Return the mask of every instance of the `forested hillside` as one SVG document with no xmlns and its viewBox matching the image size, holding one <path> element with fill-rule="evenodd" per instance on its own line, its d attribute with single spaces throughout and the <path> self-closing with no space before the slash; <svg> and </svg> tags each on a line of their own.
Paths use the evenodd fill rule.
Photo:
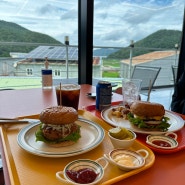
<svg viewBox="0 0 185 185">
<path fill-rule="evenodd" d="M 29 52 L 35 48 L 35 46 L 28 46 L 22 45 L 24 46 L 12 45 L 6 45 L 2 42 L 11 42 L 40 43 L 61 44 L 60 42 L 48 35 L 36 32 L 31 31 L 17 24 L 9 22 L 4 21 L 0 21 L 0 57 L 9 57 L 9 53 L 12 52 L 20 52 L 25 53 Z M 154 50 L 149 48 L 152 48 L 170 49 L 174 48 L 175 44 L 180 44 L 181 36 L 181 31 L 175 30 L 160 30 L 142 39 L 134 43 L 134 49 L 133 56 L 135 56 L 139 55 L 153 51 Z M 112 53 L 107 58 L 125 59 L 129 58 L 130 54 L 130 49 L 127 47 L 113 53 L 104 49 L 97 50 L 95 51 L 96 55 L 103 56 L 106 54 Z"/>
<path fill-rule="evenodd" d="M 45 34 L 40 33 L 31 31 L 20 26 L 14 23 L 4 21 L 0 21 L 0 42 L 18 42 L 37 43 L 44 43 L 61 44 L 60 42 L 49 36 Z M 9 57 L 9 52 L 28 52 L 35 48 L 35 46 L 29 46 L 5 45 L 0 45 L 0 57 Z"/>
<path fill-rule="evenodd" d="M 156 32 L 139 41 L 134 43 L 134 49 L 133 56 L 137 56 L 142 54 L 147 53 L 154 51 L 155 48 L 166 49 L 174 49 L 176 43 L 180 45 L 181 35 L 182 32 L 177 30 L 160 30 Z M 124 48 L 116 52 L 109 55 L 109 58 L 116 58 L 125 59 L 129 58 L 130 54 L 130 48 L 126 47 L 128 48 Z"/>
</svg>

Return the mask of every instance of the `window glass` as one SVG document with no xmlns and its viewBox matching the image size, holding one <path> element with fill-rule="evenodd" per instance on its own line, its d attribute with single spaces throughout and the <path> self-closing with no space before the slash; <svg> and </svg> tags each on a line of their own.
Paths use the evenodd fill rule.
<svg viewBox="0 0 185 185">
<path fill-rule="evenodd" d="M 34 75 L 33 74 L 33 73 L 32 69 L 28 68 L 26 70 L 28 76 Z"/>
<path fill-rule="evenodd" d="M 24 1 L 20 0 L 4 0 L 0 2 L 0 9 L 1 7 L 0 15 L 1 19 L 0 24 L 0 58 L 2 62 L 0 64 L 0 72 L 1 88 L 26 88 L 28 83 L 22 80 L 24 75 L 30 82 L 33 81 L 33 87 L 41 86 L 41 70 L 44 66 L 45 59 L 47 56 L 49 63 L 49 67 L 53 69 L 53 78 L 58 76 L 61 78 L 66 78 L 66 50 L 65 43 L 66 35 L 70 45 L 78 45 L 78 0 L 28 0 Z M 73 64 L 72 68 L 69 64 L 69 71 L 71 70 L 78 70 L 77 65 L 76 65 L 75 69 Z M 15 79 L 18 80 L 20 84 L 16 84 Z M 30 84 L 27 88 L 31 88 Z M 36 84 L 34 84 L 36 79 L 37 79 Z M 11 83 L 13 77 L 14 79 Z"/>
<path fill-rule="evenodd" d="M 184 1 L 178 0 L 103 0 L 94 0 L 94 36 L 93 40 L 94 46 L 94 55 L 100 57 L 99 68 L 103 70 L 99 73 L 99 77 L 106 78 L 122 78 L 131 77 L 135 65 L 139 65 L 159 67 L 161 66 L 161 70 L 155 82 L 155 86 L 161 86 L 172 85 L 174 84 L 172 70 L 172 65 L 177 65 L 180 44 L 181 42 L 183 18 L 184 14 Z"/>
</svg>

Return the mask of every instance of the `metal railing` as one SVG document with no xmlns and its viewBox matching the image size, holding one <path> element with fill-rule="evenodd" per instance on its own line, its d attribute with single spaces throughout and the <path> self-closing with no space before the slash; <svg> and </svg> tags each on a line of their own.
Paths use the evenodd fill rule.
<svg viewBox="0 0 185 185">
<path fill-rule="evenodd" d="M 42 64 L 32 62 L 28 66 L 27 62 L 25 66 L 23 65 L 18 70 L 17 65 L 24 64 L 23 60 L 25 58 L 18 58 L 4 57 L 0 59 L 0 89 L 13 88 L 17 89 L 18 88 L 41 87 L 41 72 L 40 72 L 44 58 L 40 63 Z M 93 64 L 93 79 L 104 79 L 108 80 L 112 82 L 120 83 L 122 78 L 130 77 L 134 65 L 135 57 L 133 57 L 133 53 L 135 49 L 145 50 L 146 49 L 150 49 L 150 51 L 167 51 L 162 48 L 144 48 L 134 47 L 130 46 L 125 48 L 130 49 L 130 57 L 126 60 L 127 62 L 123 62 L 117 58 L 110 58 L 106 56 L 99 56 L 93 55 L 100 58 L 99 64 Z M 158 65 L 165 66 L 161 70 L 157 80 L 155 85 L 154 83 L 154 87 L 164 87 L 173 86 L 174 82 L 172 73 L 171 66 L 176 64 L 176 62 L 178 59 L 178 52 L 176 48 L 173 48 L 168 51 L 174 51 L 174 55 L 170 57 L 158 59 L 154 59 L 146 64 L 149 66 L 154 66 Z M 59 79 L 57 80 L 68 78 L 78 78 L 78 64 L 70 64 L 68 57 L 69 54 L 66 48 L 66 54 L 67 58 L 63 61 L 64 65 L 57 62 L 58 65 L 55 69 L 54 65 L 50 67 L 53 69 L 53 79 Z M 19 45 L 34 46 L 47 45 L 44 43 L 30 43 L 8 42 L 0 42 L 0 45 L 11 45 L 15 46 Z M 123 47 L 116 47 L 94 46 L 94 53 L 99 49 L 123 49 Z M 47 44 L 50 46 L 73 47 L 77 48 L 78 47 L 73 45 L 67 46 L 69 45 L 55 44 Z M 29 68 L 34 67 L 31 75 L 26 74 L 26 66 Z M 145 60 L 143 57 L 138 60 Z M 57 71 L 55 75 L 55 70 Z"/>
</svg>

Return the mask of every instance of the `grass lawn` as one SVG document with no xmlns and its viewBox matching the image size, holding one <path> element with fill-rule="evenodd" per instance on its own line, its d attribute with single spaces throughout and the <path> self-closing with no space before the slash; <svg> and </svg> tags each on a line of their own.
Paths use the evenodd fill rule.
<svg viewBox="0 0 185 185">
<path fill-rule="evenodd" d="M 106 67 L 112 67 L 118 69 L 120 69 L 120 60 L 112 59 L 103 59 L 103 66 Z M 119 72 L 121 71 L 113 70 L 104 70 L 102 76 L 103 74 L 103 78 L 118 78 L 120 77 L 120 73 Z"/>
<path fill-rule="evenodd" d="M 106 66 L 119 67 L 120 67 L 120 60 L 116 59 L 103 59 L 103 65 Z"/>
<path fill-rule="evenodd" d="M 105 77 L 112 78 L 119 78 L 120 74 L 119 76 L 119 72 L 113 71 L 104 71 L 103 74 L 103 78 L 107 78 Z"/>
</svg>

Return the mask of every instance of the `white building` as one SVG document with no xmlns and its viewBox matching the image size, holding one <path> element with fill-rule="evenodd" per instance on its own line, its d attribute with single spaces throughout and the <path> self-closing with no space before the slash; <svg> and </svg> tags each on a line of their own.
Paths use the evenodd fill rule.
<svg viewBox="0 0 185 185">
<path fill-rule="evenodd" d="M 49 68 L 51 68 L 53 72 L 53 77 L 56 78 L 66 78 L 68 72 L 68 77 L 71 78 L 77 78 L 78 76 L 78 49 L 79 48 L 67 46 L 69 47 L 67 49 L 66 46 L 40 46 L 35 49 L 26 55 L 24 59 L 18 62 L 15 68 L 15 76 L 39 76 L 41 75 L 41 71 L 44 67 L 44 63 L 46 58 L 46 56 L 49 62 Z M 100 57 L 94 57 L 92 62 L 93 64 L 93 77 L 97 77 L 97 78 L 101 77 L 101 70 Z"/>
<path fill-rule="evenodd" d="M 129 59 L 123 60 L 120 62 L 121 69 L 120 76 L 123 78 L 127 78 L 129 74 L 129 68 L 131 65 L 131 71 L 132 71 L 135 65 L 145 66 L 160 67 L 161 67 L 160 73 L 159 74 L 156 80 L 155 85 L 155 86 L 172 85 L 173 85 L 174 81 L 173 82 L 172 65 L 177 65 L 179 55 L 174 51 L 156 51 L 154 52 L 153 52 L 145 54 L 138 56 L 132 58 L 132 60 Z"/>
</svg>

